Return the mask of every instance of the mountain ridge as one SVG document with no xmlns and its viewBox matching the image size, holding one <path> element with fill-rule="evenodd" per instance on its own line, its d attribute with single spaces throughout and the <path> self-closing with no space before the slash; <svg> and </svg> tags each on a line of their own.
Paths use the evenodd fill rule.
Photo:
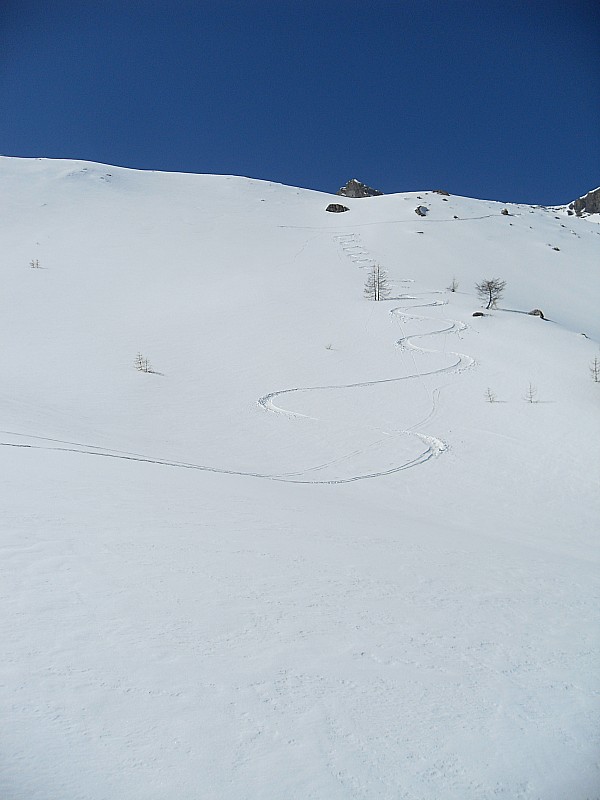
<svg viewBox="0 0 600 800">
<path fill-rule="evenodd" d="M 40 157 L 27 157 L 4 155 L 0 155 L 0 163 L 4 162 L 5 166 L 11 163 L 34 166 L 36 163 L 53 168 L 60 165 L 72 172 L 79 170 L 87 171 L 91 168 L 98 170 L 116 170 L 141 176 L 160 175 L 236 179 L 274 186 L 282 186 L 302 192 L 312 192 L 333 198 L 341 196 L 340 191 L 354 182 L 375 193 L 358 198 L 348 197 L 348 199 L 367 199 L 367 197 L 392 196 L 411 194 L 417 196 L 421 194 L 440 194 L 438 189 L 430 189 L 398 190 L 387 194 L 371 188 L 356 179 L 352 179 L 343 187 L 335 193 L 323 190 L 297 186 L 268 179 L 224 173 L 203 173 L 176 171 L 168 171 L 130 167 L 79 159 Z M 574 203 L 587 197 L 600 192 L 600 187 L 587 192 L 574 200 L 568 200 L 563 204 L 526 203 L 503 199 L 479 198 L 469 195 L 441 192 L 450 196 L 462 197 L 483 202 L 506 203 L 534 208 L 543 208 L 561 210 L 572 209 Z"/>
</svg>

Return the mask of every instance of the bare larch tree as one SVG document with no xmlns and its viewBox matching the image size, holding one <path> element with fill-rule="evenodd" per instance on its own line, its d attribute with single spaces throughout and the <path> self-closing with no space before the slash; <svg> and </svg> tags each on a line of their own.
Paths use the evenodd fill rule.
<svg viewBox="0 0 600 800">
<path fill-rule="evenodd" d="M 387 278 L 387 273 L 381 268 L 379 264 L 374 264 L 372 267 L 364 287 L 364 292 L 366 297 L 371 300 L 378 301 L 382 300 L 389 296 L 390 290 L 389 284 Z"/>
<path fill-rule="evenodd" d="M 495 308 L 498 300 L 502 298 L 506 283 L 506 282 L 494 277 L 493 279 L 485 279 L 475 285 L 476 290 L 478 295 L 483 301 L 487 301 L 486 309 Z"/>
</svg>

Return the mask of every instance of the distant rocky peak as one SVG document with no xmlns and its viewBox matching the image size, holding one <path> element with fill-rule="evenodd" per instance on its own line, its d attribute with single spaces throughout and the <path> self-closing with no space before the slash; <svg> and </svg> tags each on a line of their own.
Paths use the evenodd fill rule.
<svg viewBox="0 0 600 800">
<path fill-rule="evenodd" d="M 370 187 L 354 178 L 348 181 L 346 185 L 342 187 L 338 190 L 337 195 L 353 198 L 360 198 L 378 196 L 382 195 L 384 193 Z"/>
<path fill-rule="evenodd" d="M 591 214 L 600 213 L 600 187 L 591 191 L 569 204 L 568 208 L 574 211 L 578 216 L 584 214 Z"/>
</svg>

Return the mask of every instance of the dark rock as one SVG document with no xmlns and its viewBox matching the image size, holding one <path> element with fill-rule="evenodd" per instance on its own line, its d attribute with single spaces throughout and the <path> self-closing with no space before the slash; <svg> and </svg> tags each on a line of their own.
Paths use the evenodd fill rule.
<svg viewBox="0 0 600 800">
<path fill-rule="evenodd" d="M 475 317 L 482 317 L 486 316 L 483 312 L 477 311 L 478 312 L 473 312 L 472 316 Z"/>
<path fill-rule="evenodd" d="M 328 212 L 337 213 L 341 213 L 349 211 L 349 208 L 343 205 L 335 203 L 331 203 L 333 204 L 329 204 L 325 210 Z"/>
<path fill-rule="evenodd" d="M 441 195 L 448 197 L 450 196 L 450 193 L 445 190 L 439 189 L 435 190 L 433 190 L 433 193 Z"/>
<path fill-rule="evenodd" d="M 353 198 L 363 198 L 384 195 L 381 191 L 372 188 L 362 183 L 356 179 L 350 179 L 345 186 L 340 188 L 336 194 L 342 196 Z"/>
<path fill-rule="evenodd" d="M 571 209 L 579 216 L 585 213 L 587 214 L 600 213 L 600 187 L 599 187 L 569 204 L 568 208 Z"/>
<path fill-rule="evenodd" d="M 546 319 L 543 313 L 540 309 L 534 309 L 527 313 L 531 315 L 537 316 L 544 320 Z"/>
<path fill-rule="evenodd" d="M 509 215 L 509 213 L 508 209 L 504 208 L 501 212 L 502 215 Z"/>
<path fill-rule="evenodd" d="M 427 207 L 419 205 L 415 210 L 415 213 L 421 217 L 425 217 L 427 214 L 429 209 Z"/>
</svg>

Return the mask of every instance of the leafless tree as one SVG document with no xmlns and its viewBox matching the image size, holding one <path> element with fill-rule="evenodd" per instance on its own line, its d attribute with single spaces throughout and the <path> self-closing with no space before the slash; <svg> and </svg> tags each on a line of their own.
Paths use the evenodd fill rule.
<svg viewBox="0 0 600 800">
<path fill-rule="evenodd" d="M 388 297 L 390 292 L 390 288 L 387 278 L 387 273 L 381 268 L 379 264 L 372 265 L 372 267 L 364 287 L 364 292 L 366 297 L 371 300 L 378 301 L 382 300 Z"/>
<path fill-rule="evenodd" d="M 534 403 L 538 402 L 537 399 L 538 390 L 529 382 L 528 388 L 524 397 L 525 401 L 529 403 Z"/>
<path fill-rule="evenodd" d="M 453 293 L 457 291 L 459 284 L 456 278 L 454 276 L 449 286 L 447 288 L 448 291 L 453 292 Z"/>
<path fill-rule="evenodd" d="M 32 260 L 29 264 L 30 267 L 33 268 L 40 268 L 39 260 L 37 259 L 32 259 Z"/>
<path fill-rule="evenodd" d="M 138 352 L 135 358 L 134 363 L 136 370 L 144 372 L 149 373 L 154 371 L 148 359 Z"/>
<path fill-rule="evenodd" d="M 594 382 L 600 382 L 600 360 L 598 357 L 594 357 L 594 358 L 590 365 L 590 371 Z"/>
<path fill-rule="evenodd" d="M 491 389 L 489 386 L 486 390 L 485 395 L 486 400 L 490 403 L 492 403 L 496 402 L 497 398 L 495 394 Z"/>
<path fill-rule="evenodd" d="M 485 279 L 475 285 L 476 290 L 478 295 L 484 302 L 487 301 L 486 309 L 495 308 L 498 300 L 502 298 L 506 283 L 500 279 L 496 278 L 491 279 Z"/>
</svg>

